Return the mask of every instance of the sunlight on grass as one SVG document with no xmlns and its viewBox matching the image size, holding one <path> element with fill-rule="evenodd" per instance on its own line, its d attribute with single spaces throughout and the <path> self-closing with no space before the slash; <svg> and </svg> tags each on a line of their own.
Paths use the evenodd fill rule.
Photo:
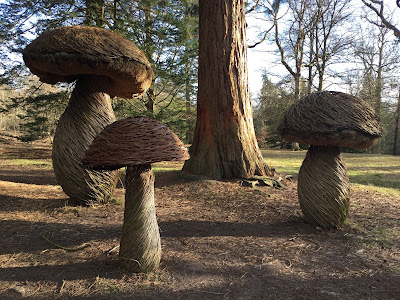
<svg viewBox="0 0 400 300">
<path fill-rule="evenodd" d="M 342 153 L 346 165 L 351 183 L 356 187 L 367 186 L 372 189 L 400 195 L 400 157 L 398 156 L 348 153 Z M 288 150 L 261 150 L 267 165 L 271 168 L 275 168 L 277 172 L 297 176 L 298 172 L 307 152 L 303 151 L 296 152 Z"/>
<path fill-rule="evenodd" d="M 173 161 L 169 162 L 164 162 L 156 163 L 152 164 L 152 168 L 153 172 L 160 172 L 173 171 L 177 171 L 181 170 L 183 166 L 183 162 L 177 161 L 179 162 Z"/>
<path fill-rule="evenodd" d="M 52 168 L 52 161 L 49 159 L 16 159 L 4 158 L 0 160 L 0 165 L 17 166 L 39 166 L 47 168 Z"/>
<path fill-rule="evenodd" d="M 297 176 L 299 170 L 307 152 L 308 151 L 300 151 L 296 152 L 287 150 L 261 150 L 265 161 L 270 168 L 274 168 L 278 173 L 282 173 L 290 175 Z"/>
</svg>

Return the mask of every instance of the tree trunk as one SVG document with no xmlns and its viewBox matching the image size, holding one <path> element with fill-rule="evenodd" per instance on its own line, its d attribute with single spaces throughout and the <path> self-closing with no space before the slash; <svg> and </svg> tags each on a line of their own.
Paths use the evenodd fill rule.
<svg viewBox="0 0 400 300">
<path fill-rule="evenodd" d="M 54 172 L 58 182 L 66 194 L 70 197 L 72 202 L 76 204 L 80 204 L 89 205 L 101 203 L 107 203 L 115 187 L 118 176 L 118 171 L 99 171 L 87 170 L 80 165 L 85 152 L 96 136 L 108 125 L 115 121 L 115 116 L 111 104 L 110 96 L 102 92 L 105 86 L 108 82 L 106 78 L 99 76 L 94 76 L 86 75 L 77 80 L 75 88 L 72 92 L 70 102 L 59 120 L 54 137 L 52 156 Z"/>
<path fill-rule="evenodd" d="M 185 138 L 187 143 L 192 144 L 193 142 L 193 130 L 192 123 L 191 125 L 193 119 L 192 116 L 191 99 L 191 95 L 190 90 L 191 92 L 190 78 L 190 74 L 189 76 L 190 70 L 190 66 L 189 62 L 187 62 L 185 68 L 185 76 L 186 74 L 185 83 L 185 112 L 187 124 L 188 124 Z"/>
<path fill-rule="evenodd" d="M 217 179 L 228 178 L 248 178 L 255 174 L 265 175 L 269 170 L 264 161 L 256 141 L 248 83 L 245 20 L 244 4 L 243 0 L 236 1 L 230 0 L 199 0 L 199 70 L 198 79 L 199 87 L 197 105 L 197 121 L 193 143 L 190 149 L 191 159 L 184 164 L 184 171 Z"/>
<path fill-rule="evenodd" d="M 152 34 L 153 27 L 151 7 L 150 3 L 144 2 L 142 5 L 142 10 L 143 8 L 145 18 L 144 23 L 144 30 L 145 34 L 144 47 L 143 49 L 148 59 L 152 66 L 154 66 L 154 57 L 153 59 L 155 45 L 154 44 Z M 146 93 L 147 98 L 145 101 L 145 106 L 147 110 L 152 116 L 154 113 L 155 103 L 156 99 L 155 88 L 155 78 L 154 76 L 151 85 L 148 89 Z"/>
<path fill-rule="evenodd" d="M 85 15 L 84 25 L 89 26 L 94 26 L 104 28 L 105 26 L 105 1 L 103 0 L 86 0 L 85 3 L 86 8 Z"/>
<path fill-rule="evenodd" d="M 309 96 L 312 92 L 313 80 L 313 76 L 314 56 L 314 30 L 310 30 L 310 36 L 309 40 L 310 44 L 309 48 L 310 48 L 309 60 L 307 68 L 308 68 L 307 88 L 307 93 Z"/>
<path fill-rule="evenodd" d="M 379 117 L 381 116 L 381 106 L 382 98 L 383 76 L 382 74 L 383 70 L 383 54 L 385 46 L 385 35 L 386 34 L 382 33 L 379 36 L 379 41 L 378 50 L 379 48 L 378 57 L 378 63 L 377 74 L 375 92 L 375 110 Z M 372 147 L 372 152 L 375 154 L 381 154 L 381 152 L 382 144 L 380 140 L 376 145 Z"/>
<path fill-rule="evenodd" d="M 149 112 L 153 115 L 154 114 L 155 102 L 156 97 L 154 88 L 155 86 L 155 79 L 153 78 L 151 85 L 148 89 L 146 93 L 147 98 L 145 102 L 145 106 L 148 112 Z"/>
<path fill-rule="evenodd" d="M 295 86 L 294 91 L 294 100 L 295 102 L 300 100 L 300 84 L 301 74 L 300 72 L 296 72 L 294 76 L 294 82 Z M 294 151 L 301 151 L 299 143 L 295 142 L 292 142 L 291 145 L 291 150 Z"/>
<path fill-rule="evenodd" d="M 400 89 L 397 103 L 397 108 L 395 114 L 395 125 L 394 132 L 393 149 L 393 155 L 397 155 L 398 153 L 398 139 L 399 135 L 400 119 Z"/>
<path fill-rule="evenodd" d="M 158 267 L 161 256 L 161 248 L 160 235 L 156 216 L 154 198 L 154 176 L 150 165 L 142 165 L 138 166 L 131 166 L 127 168 L 126 175 L 126 188 L 125 203 L 124 220 L 120 245 L 120 251 L 119 256 L 121 267 L 131 272 L 149 272 Z"/>
</svg>

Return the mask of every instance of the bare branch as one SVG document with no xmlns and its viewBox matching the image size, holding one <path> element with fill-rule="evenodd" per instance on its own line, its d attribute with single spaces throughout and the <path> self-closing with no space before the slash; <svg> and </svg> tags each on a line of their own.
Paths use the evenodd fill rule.
<svg viewBox="0 0 400 300">
<path fill-rule="evenodd" d="M 255 4 L 248 10 L 245 12 L 247 14 L 255 10 L 259 4 L 260 0 L 257 0 Z"/>
<path fill-rule="evenodd" d="M 265 31 L 263 37 L 257 42 L 252 45 L 249 45 L 248 48 L 253 48 L 257 46 L 263 42 L 264 42 L 267 37 L 268 33 L 274 28 L 274 25 L 272 25 L 269 29 Z"/>
<path fill-rule="evenodd" d="M 362 0 L 363 3 L 377 14 L 381 20 L 384 25 L 388 28 L 391 29 L 396 37 L 400 38 L 400 30 L 388 21 L 383 14 L 383 10 L 384 6 L 383 5 L 383 1 L 373 0 L 371 0 L 372 3 L 380 5 L 379 10 L 374 6 L 370 3 L 369 4 L 366 0 Z M 398 6 L 400 2 L 399 0 L 398 0 L 397 1 Z"/>
</svg>

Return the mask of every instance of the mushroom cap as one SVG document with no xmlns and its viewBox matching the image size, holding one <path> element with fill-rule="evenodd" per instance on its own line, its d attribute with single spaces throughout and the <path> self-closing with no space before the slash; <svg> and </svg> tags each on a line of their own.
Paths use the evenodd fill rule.
<svg viewBox="0 0 400 300">
<path fill-rule="evenodd" d="M 86 166 L 95 169 L 113 170 L 121 167 L 148 164 L 164 161 L 185 160 L 189 159 L 188 151 L 182 142 L 173 131 L 159 121 L 147 117 L 139 116 L 121 119 L 107 126 L 103 130 L 94 140 L 86 152 L 82 162 Z"/>
<path fill-rule="evenodd" d="M 105 91 L 113 96 L 128 98 L 145 92 L 151 84 L 153 76 L 152 68 L 144 53 L 128 40 L 113 32 L 102 28 L 83 26 L 69 26 L 55 29 L 42 34 L 22 51 L 24 60 L 31 72 L 40 77 L 41 82 L 52 84 L 59 82 L 73 82 L 81 75 L 90 74 L 107 76 L 112 79 L 111 85 L 105 87 Z"/>
<path fill-rule="evenodd" d="M 291 105 L 284 115 L 278 128 L 278 130 L 283 138 L 289 141 L 321 146 L 333 146 L 359 148 L 360 149 L 367 148 L 375 144 L 381 136 L 381 127 L 379 117 L 371 106 L 366 102 L 359 98 L 345 93 L 328 91 L 317 92 L 303 98 Z"/>
</svg>

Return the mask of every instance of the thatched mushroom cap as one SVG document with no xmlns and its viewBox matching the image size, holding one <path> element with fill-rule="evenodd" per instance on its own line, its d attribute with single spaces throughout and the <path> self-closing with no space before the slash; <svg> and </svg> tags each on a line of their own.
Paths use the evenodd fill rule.
<svg viewBox="0 0 400 300">
<path fill-rule="evenodd" d="M 375 144 L 381 135 L 381 127 L 378 115 L 368 103 L 359 98 L 340 92 L 322 91 L 324 92 L 317 92 L 303 98 L 291 105 L 283 117 L 278 129 L 282 137 L 289 141 L 322 146 L 334 146 L 358 148 L 362 149 L 367 148 Z"/>
<path fill-rule="evenodd" d="M 91 168 L 98 169 L 112 170 L 127 166 L 147 164 L 164 161 L 185 160 L 189 159 L 189 155 L 187 149 L 179 138 L 168 127 L 156 120 L 140 116 L 138 117 L 130 117 L 119 120 L 107 126 L 94 140 L 85 154 L 83 161 L 84 165 Z"/>
<path fill-rule="evenodd" d="M 76 80 L 79 74 L 88 74 L 103 75 L 112 79 L 111 86 L 104 91 L 111 95 L 131 99 L 133 94 L 143 94 L 151 84 L 153 73 L 150 64 L 142 51 L 131 42 L 111 31 L 101 28 L 82 26 L 71 26 L 52 30 L 42 34 L 23 50 L 23 58 L 32 73 L 40 77 L 41 82 L 53 84 L 59 82 L 71 82 Z"/>
</svg>

